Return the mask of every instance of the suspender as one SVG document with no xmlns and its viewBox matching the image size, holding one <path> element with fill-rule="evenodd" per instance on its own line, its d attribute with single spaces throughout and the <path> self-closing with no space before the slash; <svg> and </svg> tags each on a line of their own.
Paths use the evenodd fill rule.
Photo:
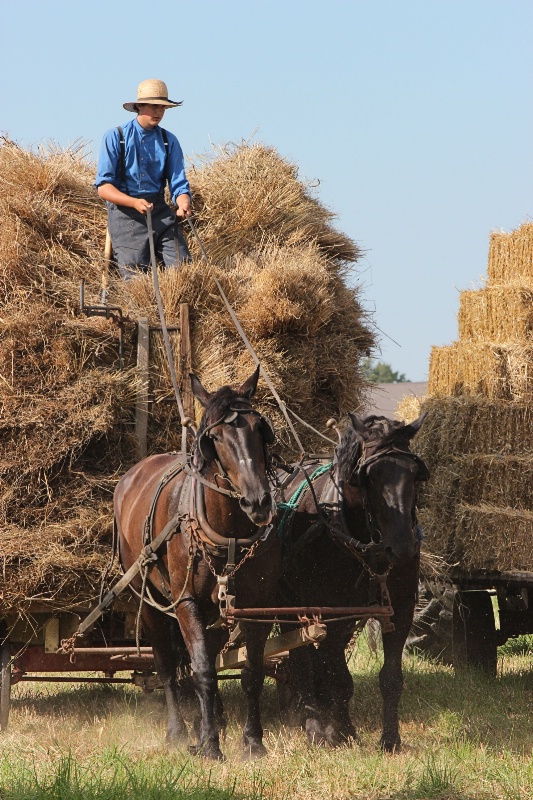
<svg viewBox="0 0 533 800">
<path fill-rule="evenodd" d="M 120 179 L 122 184 L 126 186 L 126 157 L 124 133 L 121 126 L 116 126 L 119 134 L 120 154 Z M 164 128 L 160 128 L 161 131 L 165 149 L 165 154 L 163 166 L 162 176 L 161 191 L 163 192 L 165 188 L 168 156 L 169 146 L 167 132 Z"/>
</svg>

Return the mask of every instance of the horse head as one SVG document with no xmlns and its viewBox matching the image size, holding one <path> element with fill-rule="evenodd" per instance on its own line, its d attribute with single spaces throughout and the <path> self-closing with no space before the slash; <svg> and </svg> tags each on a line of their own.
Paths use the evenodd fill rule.
<svg viewBox="0 0 533 800">
<path fill-rule="evenodd" d="M 373 416 L 362 419 L 354 414 L 350 414 L 351 425 L 344 434 L 338 449 L 336 470 L 342 500 L 346 503 L 348 497 L 356 497 L 364 509 L 367 533 L 371 541 L 381 549 L 393 564 L 413 558 L 418 551 L 419 535 L 416 517 L 416 502 L 419 482 L 429 479 L 429 472 L 425 464 L 410 448 L 410 441 L 422 426 L 425 414 L 409 424 L 393 421 L 386 418 Z"/>
<path fill-rule="evenodd" d="M 236 391 L 227 385 L 212 393 L 206 391 L 197 377 L 191 374 L 192 392 L 205 409 L 198 430 L 195 455 L 199 470 L 203 473 L 216 472 L 228 481 L 238 494 L 240 507 L 257 527 L 267 525 L 271 522 L 275 507 L 268 478 L 269 456 L 267 446 L 275 441 L 275 433 L 270 421 L 252 407 L 251 402 L 256 390 L 260 370 L 259 365 L 254 373 Z"/>
</svg>

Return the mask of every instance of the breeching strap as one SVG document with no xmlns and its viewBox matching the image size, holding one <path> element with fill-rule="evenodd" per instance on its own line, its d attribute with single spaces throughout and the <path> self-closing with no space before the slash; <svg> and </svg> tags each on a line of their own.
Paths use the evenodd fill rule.
<svg viewBox="0 0 533 800">
<path fill-rule="evenodd" d="M 171 345 L 166 324 L 164 310 L 159 286 L 158 273 L 153 234 L 151 212 L 148 208 L 146 213 L 152 272 L 154 288 L 166 352 L 172 382 L 182 425 L 181 449 L 184 454 L 186 453 L 187 443 L 187 429 L 183 424 L 185 417 L 184 409 L 178 384 L 175 369 Z"/>
<path fill-rule="evenodd" d="M 285 418 L 291 432 L 297 444 L 300 451 L 300 458 L 303 460 L 305 453 L 302 443 L 288 414 L 284 403 L 277 392 L 269 376 L 256 353 L 244 331 L 217 277 L 213 274 L 214 281 L 231 318 L 240 336 L 251 355 L 254 361 L 260 368 L 261 373 Z M 195 238 L 205 261 L 209 266 L 210 262 L 196 229 L 195 225 L 190 217 L 185 217 Z"/>
</svg>

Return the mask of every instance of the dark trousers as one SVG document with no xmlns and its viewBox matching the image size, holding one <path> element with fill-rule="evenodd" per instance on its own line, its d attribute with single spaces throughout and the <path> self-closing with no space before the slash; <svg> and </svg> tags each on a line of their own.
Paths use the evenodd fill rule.
<svg viewBox="0 0 533 800">
<path fill-rule="evenodd" d="M 108 228 L 112 243 L 114 258 L 124 279 L 128 280 L 138 275 L 140 270 L 145 272 L 149 270 L 151 264 L 149 242 L 146 216 L 131 208 L 114 204 L 108 202 Z M 167 205 L 162 194 L 144 198 L 154 205 L 151 215 L 156 258 L 167 267 L 176 267 L 180 262 L 192 260 L 175 212 Z"/>
</svg>

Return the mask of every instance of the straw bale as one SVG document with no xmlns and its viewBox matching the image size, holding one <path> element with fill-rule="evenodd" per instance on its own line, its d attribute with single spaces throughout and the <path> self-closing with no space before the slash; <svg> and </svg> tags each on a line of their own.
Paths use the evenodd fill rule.
<svg viewBox="0 0 533 800">
<path fill-rule="evenodd" d="M 505 519 L 518 520 L 518 531 L 527 531 L 524 521 L 533 511 L 530 486 L 533 470 L 533 407 L 529 404 L 490 400 L 486 398 L 426 398 L 421 408 L 429 414 L 417 437 L 417 451 L 427 463 L 431 474 L 431 480 L 420 488 L 419 513 L 428 546 L 451 564 L 490 569 L 495 568 L 493 560 L 483 561 L 483 554 L 477 551 L 483 517 L 477 511 L 464 515 L 461 508 L 491 510 L 493 521 L 501 513 Z M 524 545 L 519 543 L 519 550 L 505 556 L 505 563 L 525 564 L 523 556 Z M 515 538 L 501 542 L 502 551 L 505 546 L 514 547 Z M 505 526 L 499 536 L 508 537 Z M 495 537 L 498 528 L 494 522 Z M 508 568 L 499 564 L 498 569 Z M 480 530 L 474 528 L 479 522 Z"/>
<path fill-rule="evenodd" d="M 469 290 L 460 293 L 460 307 L 458 316 L 459 338 L 463 344 L 466 340 L 478 343 L 489 342 L 493 344 L 522 342 L 527 345 L 533 334 L 533 287 L 510 285 L 502 286 L 490 285 L 480 290 Z"/>
<path fill-rule="evenodd" d="M 428 386 L 428 394 L 436 397 L 455 396 L 482 396 L 496 400 L 507 399 L 519 402 L 529 400 L 533 395 L 533 376 L 532 372 L 533 354 L 533 345 L 520 343 L 501 345 L 484 342 L 474 342 L 467 340 L 457 342 L 452 345 L 432 348 Z"/>
<path fill-rule="evenodd" d="M 492 401 L 484 397 L 470 398 L 437 398 L 427 397 L 422 406 L 422 411 L 428 411 L 426 421 L 417 435 L 417 451 L 432 466 L 448 460 L 453 456 L 472 454 L 505 454 L 526 455 L 533 452 L 533 408 L 530 404 L 509 403 L 505 401 Z"/>
<path fill-rule="evenodd" d="M 517 229 L 509 233 L 501 231 L 493 232 L 490 237 L 488 264 L 488 274 L 489 282 L 501 285 L 520 281 L 529 285 L 533 280 L 533 223 L 527 221 Z"/>
<path fill-rule="evenodd" d="M 533 482 L 533 453 L 519 455 L 503 453 L 496 454 L 471 454 L 453 458 L 449 469 L 458 477 L 458 491 L 462 501 L 469 505 L 488 504 L 492 506 L 507 507 L 525 510 L 533 510 L 533 496 L 531 489 Z"/>
<path fill-rule="evenodd" d="M 533 571 L 533 551 L 531 544 L 533 533 L 533 511 L 529 510 L 493 506 L 489 504 L 469 505 L 457 500 L 453 508 L 447 507 L 444 513 L 437 506 L 425 507 L 419 511 L 419 517 L 424 531 L 425 541 L 430 549 L 445 560 L 447 564 L 466 570 L 518 570 Z"/>
<path fill-rule="evenodd" d="M 94 597 L 101 569 L 108 560 L 113 486 L 135 459 L 134 406 L 137 384 L 135 319 L 146 315 L 152 324 L 159 324 L 151 277 L 142 275 L 127 283 L 111 274 L 107 301 L 124 309 L 124 370 L 118 371 L 118 329 L 110 320 L 77 316 L 80 278 L 86 279 L 86 303 L 99 304 L 106 208 L 93 189 L 94 167 L 86 160 L 82 145 L 66 151 L 46 147 L 30 153 L 5 138 L 0 143 L 0 320 L 0 547 L 4 577 L 0 608 L 22 606 L 37 598 L 55 608 Z M 322 430 L 327 417 L 359 406 L 365 386 L 358 364 L 374 347 L 374 335 L 359 298 L 359 289 L 345 282 L 360 252 L 357 245 L 333 227 L 334 216 L 314 198 L 311 186 L 298 180 L 297 169 L 269 147 L 242 145 L 203 159 L 190 170 L 200 233 L 215 267 L 204 264 L 191 241 L 195 260 L 177 270 L 160 271 L 160 281 L 168 326 L 178 324 L 180 302 L 190 303 L 194 370 L 208 389 L 244 381 L 256 366 L 238 336 L 214 284 L 213 275 L 217 275 L 278 391 L 296 411 Z M 151 401 L 149 451 L 173 450 L 180 446 L 181 431 L 161 335 L 151 332 Z M 281 451 L 290 452 L 291 443 L 285 422 L 262 381 L 258 393 L 259 407 L 272 418 L 279 431 Z M 175 362 L 179 363 L 179 335 L 171 333 Z M 301 434 L 308 447 L 316 446 L 312 436 Z"/>
<path fill-rule="evenodd" d="M 459 504 L 457 511 L 457 523 L 455 537 L 455 550 L 457 558 L 465 569 L 470 570 L 482 569 L 504 571 L 518 570 L 533 571 L 533 511 L 510 508 L 499 508 L 488 505 L 470 506 L 466 504 Z"/>
</svg>

